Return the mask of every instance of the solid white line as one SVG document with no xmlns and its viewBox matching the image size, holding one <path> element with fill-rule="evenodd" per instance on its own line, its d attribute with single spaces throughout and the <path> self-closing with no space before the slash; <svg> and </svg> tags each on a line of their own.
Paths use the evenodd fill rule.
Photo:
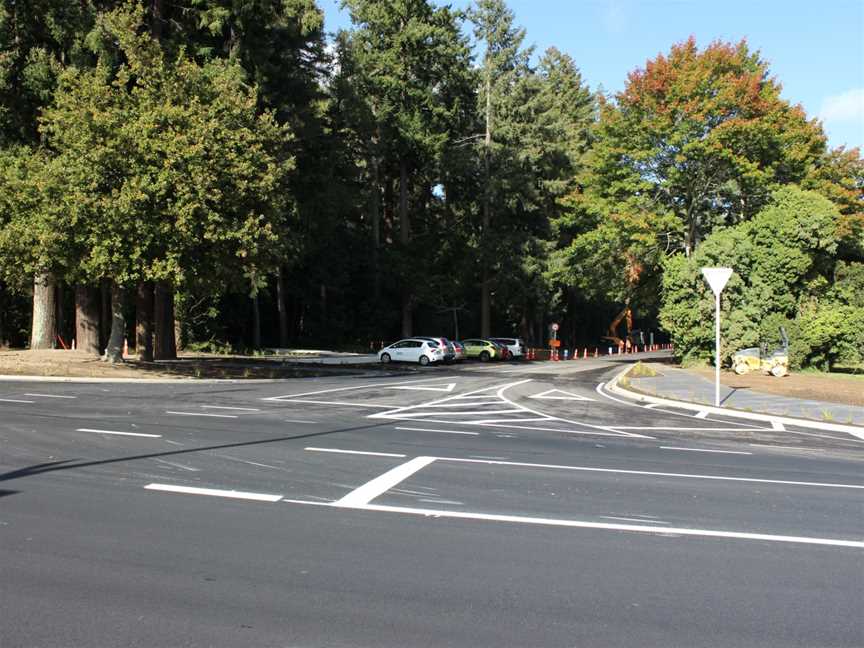
<svg viewBox="0 0 864 648">
<path fill-rule="evenodd" d="M 76 399 L 76 396 L 56 395 L 43 394 L 35 393 L 25 393 L 24 396 L 39 397 L 49 398 L 68 399 Z"/>
<path fill-rule="evenodd" d="M 571 430 L 545 427 L 517 425 L 495 422 L 494 419 L 479 421 L 462 421 L 457 423 L 464 425 L 478 425 L 492 427 L 499 427 L 523 430 L 529 430 L 546 431 L 571 434 L 598 436 L 607 436 L 621 438 L 631 438 L 654 439 L 654 437 L 644 435 L 630 434 L 622 432 L 601 432 L 593 430 Z M 559 419 L 543 419 L 555 421 Z M 566 421 L 561 421 L 563 422 L 573 424 Z"/>
<path fill-rule="evenodd" d="M 785 431 L 786 429 L 784 425 L 779 421 L 775 419 L 771 420 L 772 429 L 779 431 Z"/>
<path fill-rule="evenodd" d="M 461 435 L 468 435 L 477 436 L 480 434 L 476 432 L 453 431 L 449 430 L 431 429 L 425 428 L 403 427 L 398 427 L 398 426 L 394 428 L 397 430 L 415 431 L 443 433 Z"/>
<path fill-rule="evenodd" d="M 704 410 L 699 412 L 695 415 L 695 418 L 702 419 L 706 419 L 709 414 L 709 412 Z"/>
<path fill-rule="evenodd" d="M 476 513 L 454 511 L 366 504 L 361 506 L 348 506 L 334 502 L 334 506 L 369 511 L 387 512 L 420 515 L 428 517 L 466 519 L 525 524 L 646 533 L 654 535 L 679 535 L 804 544 L 859 548 L 864 548 L 864 542 L 829 538 L 803 537 L 716 530 L 605 523 L 558 519 Z"/>
<path fill-rule="evenodd" d="M 717 428 L 707 427 L 682 427 L 662 426 L 652 427 L 648 426 L 644 427 L 636 426 L 619 426 L 612 429 L 621 430 L 657 430 L 680 431 L 717 431 L 740 432 L 752 432 L 754 429 L 747 427 L 748 428 L 721 427 Z"/>
<path fill-rule="evenodd" d="M 622 474 L 683 478 L 755 483 L 835 488 L 864 489 L 864 485 L 854 484 L 827 483 L 794 481 L 708 475 L 629 470 L 547 464 L 541 464 L 522 462 L 493 461 L 439 456 L 434 458 L 440 461 L 448 461 L 464 463 L 478 463 L 524 467 L 546 468 L 577 471 Z"/>
<path fill-rule="evenodd" d="M 752 455 L 752 452 L 736 451 L 728 451 L 709 449 L 703 449 L 680 447 L 660 446 L 661 449 L 683 451 L 697 452 L 712 453 L 731 454 L 748 455 Z"/>
<path fill-rule="evenodd" d="M 361 403 L 327 401 L 318 400 L 298 399 L 294 399 L 290 401 L 281 401 L 289 404 L 292 403 L 301 403 L 340 406 L 343 406 L 367 408 L 384 409 L 392 407 L 392 405 Z"/>
<path fill-rule="evenodd" d="M 247 500 L 272 502 L 276 502 L 282 499 L 282 495 L 276 495 L 228 490 L 213 489 L 179 486 L 164 484 L 151 483 L 144 487 L 145 489 L 158 491 L 229 498 Z"/>
<path fill-rule="evenodd" d="M 250 411 L 257 412 L 261 409 L 253 408 L 240 407 L 218 406 L 213 406 L 203 405 L 201 409 L 210 409 L 227 410 Z"/>
<path fill-rule="evenodd" d="M 209 417 L 218 418 L 226 418 L 235 419 L 239 417 L 236 415 L 231 415 L 211 414 L 195 412 L 166 411 L 165 414 L 177 415 L 186 416 Z"/>
<path fill-rule="evenodd" d="M 331 448 L 307 447 L 303 450 L 309 451 L 334 453 L 360 455 L 379 456 L 387 457 L 406 458 L 405 454 L 383 453 L 379 452 L 357 451 Z"/>
<path fill-rule="evenodd" d="M 352 491 L 338 501 L 334 502 L 335 506 L 350 507 L 360 507 L 368 505 L 370 501 L 392 488 L 423 468 L 434 462 L 436 457 L 425 457 L 421 456 L 413 459 L 390 470 Z"/>
<path fill-rule="evenodd" d="M 35 401 L 30 400 L 12 399 L 8 399 L 0 398 L 0 402 L 19 403 L 24 403 L 31 404 L 35 402 Z"/>
<path fill-rule="evenodd" d="M 285 422 L 301 424 L 316 424 L 319 422 L 315 421 L 306 420 L 290 419 L 284 419 L 283 421 Z"/>
<path fill-rule="evenodd" d="M 461 411 L 439 412 L 431 411 L 405 412 L 400 415 L 401 418 L 412 418 L 426 416 L 455 416 L 478 415 L 500 414 L 521 412 L 523 410 L 516 409 L 492 410 L 472 411 Z"/>
<path fill-rule="evenodd" d="M 112 431 L 97 429 L 79 428 L 75 431 L 82 432 L 127 436 L 156 438 L 161 438 L 161 435 L 155 434 L 136 433 L 116 431 Z"/>
<path fill-rule="evenodd" d="M 436 380 L 440 381 L 442 378 L 429 378 L 407 381 L 386 383 L 382 383 L 329 389 L 273 397 L 263 398 L 260 400 L 269 401 L 275 401 L 292 400 L 297 397 L 330 393 L 344 391 L 370 389 L 380 387 L 389 387 L 395 385 L 408 385 L 418 383 L 428 382 Z"/>
<path fill-rule="evenodd" d="M 634 518 L 611 516 L 599 516 L 605 519 L 611 519 L 623 521 L 638 522 L 652 524 L 670 524 L 664 521 L 658 520 L 648 520 L 641 518 Z"/>
<path fill-rule="evenodd" d="M 825 452 L 825 449 L 815 448 L 809 448 L 797 446 L 787 446 L 779 445 L 761 444 L 751 443 L 747 445 L 749 445 L 752 447 L 756 447 L 770 449 L 788 449 L 800 451 L 805 452 Z"/>
</svg>

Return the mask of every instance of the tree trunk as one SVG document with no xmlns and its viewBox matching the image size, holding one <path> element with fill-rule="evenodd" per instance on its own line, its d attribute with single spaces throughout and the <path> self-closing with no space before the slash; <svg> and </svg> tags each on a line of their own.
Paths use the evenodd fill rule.
<svg viewBox="0 0 864 648">
<path fill-rule="evenodd" d="M 100 334 L 100 297 L 99 290 L 95 287 L 78 284 L 75 288 L 75 305 L 76 345 L 78 350 L 96 356 L 101 355 Z"/>
<path fill-rule="evenodd" d="M 62 280 L 56 281 L 56 295 L 55 299 L 56 313 L 56 335 L 63 343 L 68 344 L 71 348 L 71 339 L 67 341 L 64 339 L 66 335 L 66 321 L 64 303 L 64 285 Z"/>
<path fill-rule="evenodd" d="M 260 310 L 258 293 L 256 292 L 251 296 L 252 312 L 253 318 L 252 327 L 252 342 L 253 348 L 257 350 L 261 348 L 261 327 Z"/>
<path fill-rule="evenodd" d="M 277 307 L 279 323 L 279 346 L 287 349 L 289 336 L 289 325 L 285 290 L 284 269 L 281 265 L 278 270 L 277 281 Z"/>
<path fill-rule="evenodd" d="M 152 282 L 140 282 L 137 287 L 136 310 L 136 349 L 140 361 L 147 362 L 152 362 L 154 357 L 153 334 L 154 304 L 154 286 Z"/>
<path fill-rule="evenodd" d="M 30 348 L 34 350 L 43 349 L 53 349 L 57 331 L 56 313 L 57 309 L 56 302 L 56 283 L 54 277 L 49 273 L 37 275 L 34 280 L 33 303 L 33 315 Z"/>
<path fill-rule="evenodd" d="M 155 333 L 154 356 L 156 360 L 173 360 L 177 358 L 177 351 L 174 326 L 174 297 L 172 287 L 163 281 L 156 284 L 154 298 L 154 325 Z"/>
<path fill-rule="evenodd" d="M 109 339 L 106 350 L 106 360 L 113 364 L 123 362 L 123 357 L 124 339 L 126 331 L 126 323 L 124 313 L 125 290 L 115 282 L 111 282 L 111 330 Z"/>
<path fill-rule="evenodd" d="M 101 299 L 100 322 L 99 333 L 100 331 L 100 343 L 99 347 L 101 355 L 107 347 L 112 324 L 111 317 L 111 289 L 109 281 L 104 280 L 100 283 Z"/>
<path fill-rule="evenodd" d="M 400 241 L 405 249 L 411 243 L 411 222 L 408 207 L 408 174 L 407 163 L 403 156 L 400 160 L 399 214 L 400 222 Z M 403 276 L 402 307 L 402 337 L 410 337 L 413 333 L 412 295 L 409 278 Z"/>
</svg>

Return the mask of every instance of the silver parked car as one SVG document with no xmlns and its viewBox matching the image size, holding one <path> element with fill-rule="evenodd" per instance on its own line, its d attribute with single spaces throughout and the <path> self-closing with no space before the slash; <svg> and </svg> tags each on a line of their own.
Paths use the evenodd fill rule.
<svg viewBox="0 0 864 648">
<path fill-rule="evenodd" d="M 510 357 L 514 359 L 524 358 L 526 349 L 524 341 L 520 338 L 504 338 L 496 337 L 490 339 L 495 342 L 507 347 L 510 352 Z"/>
<path fill-rule="evenodd" d="M 410 338 L 401 340 L 383 348 L 378 353 L 379 361 L 383 363 L 398 362 L 416 362 L 424 366 L 434 362 L 445 360 L 445 354 L 438 342 L 431 339 L 417 338 Z"/>
</svg>

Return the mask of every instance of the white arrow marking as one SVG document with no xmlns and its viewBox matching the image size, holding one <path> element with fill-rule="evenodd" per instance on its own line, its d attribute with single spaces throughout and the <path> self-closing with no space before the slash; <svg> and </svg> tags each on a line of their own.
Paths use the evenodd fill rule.
<svg viewBox="0 0 864 648">
<path fill-rule="evenodd" d="M 390 389 L 411 390 L 426 391 L 443 392 L 447 393 L 452 392 L 456 385 L 455 383 L 450 383 L 446 385 L 432 386 L 401 386 L 387 387 Z"/>
<path fill-rule="evenodd" d="M 534 399 L 557 400 L 589 401 L 593 401 L 593 399 L 561 390 L 553 389 L 530 397 Z"/>
</svg>

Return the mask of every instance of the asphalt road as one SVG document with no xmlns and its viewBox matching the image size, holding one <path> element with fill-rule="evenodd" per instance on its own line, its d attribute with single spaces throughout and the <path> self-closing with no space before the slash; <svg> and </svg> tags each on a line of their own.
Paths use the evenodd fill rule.
<svg viewBox="0 0 864 648">
<path fill-rule="evenodd" d="M 612 398 L 601 387 L 621 366 L 600 361 L 434 367 L 411 375 L 385 374 L 268 382 L 133 384 L 0 383 L 0 647 L 190 646 L 393 647 L 435 646 L 508 647 L 864 646 L 864 442 L 839 433 L 772 428 L 768 425 L 639 406 Z"/>
</svg>

